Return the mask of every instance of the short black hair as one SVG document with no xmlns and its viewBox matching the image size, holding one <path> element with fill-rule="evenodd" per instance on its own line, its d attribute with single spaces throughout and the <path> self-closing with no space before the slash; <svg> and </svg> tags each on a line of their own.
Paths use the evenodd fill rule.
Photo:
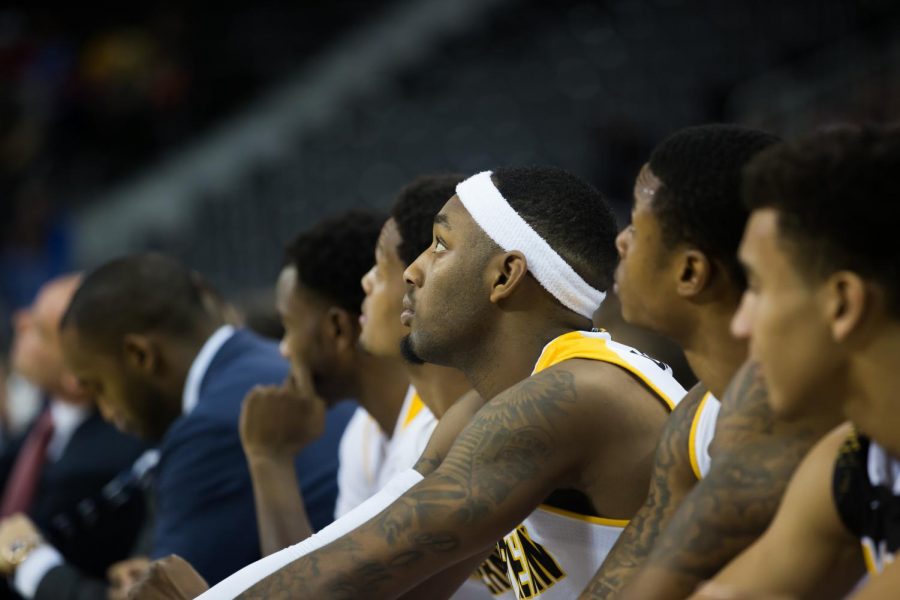
<svg viewBox="0 0 900 600">
<path fill-rule="evenodd" d="M 391 209 L 391 216 L 396 223 L 401 240 L 398 249 L 398 253 L 402 261 L 408 266 L 413 261 L 432 244 L 434 218 L 448 200 L 456 194 L 455 186 L 466 178 L 461 174 L 437 174 L 420 176 L 403 188 L 398 195 Z"/>
<path fill-rule="evenodd" d="M 128 256 L 107 262 L 87 275 L 75 293 L 60 323 L 60 329 L 72 327 L 98 347 L 108 350 L 114 350 L 125 334 L 132 333 L 160 332 L 184 338 L 199 330 L 201 325 L 210 323 L 213 317 L 207 310 L 203 299 L 209 285 L 195 273 L 173 258 L 156 253 L 148 253 Z"/>
<path fill-rule="evenodd" d="M 360 281 L 374 263 L 375 246 L 386 217 L 373 212 L 358 209 L 348 211 L 322 221 L 300 234 L 287 246 L 285 265 L 296 268 L 299 283 L 325 300 L 354 314 L 359 314 L 364 296 Z"/>
<path fill-rule="evenodd" d="M 733 125 L 711 124 L 682 129 L 666 139 L 655 148 L 649 160 L 649 169 L 662 182 L 651 203 L 652 209 L 660 224 L 664 243 L 669 247 L 684 243 L 697 247 L 712 259 L 724 265 L 732 281 L 742 290 L 746 287 L 746 278 L 737 257 L 737 251 L 749 213 L 741 200 L 741 174 L 743 168 L 758 152 L 780 141 L 776 136 L 757 130 Z"/>
<path fill-rule="evenodd" d="M 512 208 L 589 284 L 602 291 L 609 290 L 618 258 L 615 242 L 617 231 L 615 219 L 610 207 L 597 189 L 576 176 L 556 167 L 519 167 L 494 169 L 492 178 L 496 186 Z"/>
<path fill-rule="evenodd" d="M 779 235 L 792 247 L 791 257 L 812 280 L 818 279 L 838 270 L 851 270 L 873 281 L 886 292 L 892 312 L 900 317 L 900 246 L 896 238 L 900 225 L 900 204 L 897 200 L 897 174 L 900 170 L 900 127 L 838 127 L 777 145 L 761 153 L 746 167 L 743 190 L 745 203 L 750 210 L 772 208 L 777 211 Z"/>
</svg>

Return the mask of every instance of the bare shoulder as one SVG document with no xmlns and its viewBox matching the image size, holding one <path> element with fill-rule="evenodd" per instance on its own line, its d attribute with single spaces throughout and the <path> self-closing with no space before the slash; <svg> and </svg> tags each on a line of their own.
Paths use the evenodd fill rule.
<svg viewBox="0 0 900 600">
<path fill-rule="evenodd" d="M 669 410 L 661 398 L 631 373 L 616 365 L 588 359 L 571 359 L 552 366 L 536 376 L 569 377 L 573 400 L 567 405 L 566 418 L 557 418 L 556 426 L 566 446 L 576 453 L 573 487 L 582 490 L 592 498 L 596 509 L 606 516 L 633 515 L 645 498 L 655 449 L 669 417 Z M 616 493 L 610 492 L 610 482 L 616 482 Z"/>
<path fill-rule="evenodd" d="M 852 423 L 847 422 L 841 424 L 832 430 L 814 445 L 799 467 L 795 479 L 799 484 L 812 479 L 830 491 L 831 477 L 840 449 L 853 431 Z"/>
<path fill-rule="evenodd" d="M 844 528 L 838 516 L 832 493 L 832 486 L 834 469 L 841 448 L 853 430 L 851 423 L 843 423 L 834 429 L 817 442 L 799 464 L 788 486 L 781 510 L 791 515 L 790 519 L 778 518 L 782 525 L 786 521 L 792 526 L 807 521 L 815 524 L 818 532 L 823 535 L 828 534 L 844 539 L 849 534 Z"/>
<path fill-rule="evenodd" d="M 799 596 L 814 597 L 810 592 L 841 568 L 841 557 L 853 556 L 856 574 L 844 583 L 858 579 L 861 565 L 858 543 L 843 525 L 836 508 L 832 493 L 833 470 L 840 448 L 852 430 L 850 424 L 842 424 L 818 441 L 798 466 L 788 485 L 773 522 L 758 541 L 717 575 L 715 580 L 750 589 L 758 587 L 760 573 L 765 572 L 769 574 L 765 584 Z"/>
<path fill-rule="evenodd" d="M 667 421 L 666 432 L 673 432 L 678 431 L 687 438 L 704 398 L 708 392 L 707 388 L 701 383 L 697 383 L 690 389 L 672 411 L 671 417 Z"/>
<path fill-rule="evenodd" d="M 691 487 L 696 481 L 691 461 L 691 440 L 692 430 L 708 391 L 702 383 L 696 383 L 686 394 L 673 410 L 662 428 L 656 450 L 655 462 L 662 475 L 668 479 L 670 485 L 676 484 L 675 479 L 681 478 L 679 487 L 685 491 Z"/>
<path fill-rule="evenodd" d="M 638 378 L 624 368 L 605 362 L 587 359 L 570 359 L 547 369 L 544 373 L 564 372 L 570 374 L 580 411 L 597 416 L 602 416 L 602 419 L 592 420 L 596 431 L 597 420 L 612 432 L 649 428 L 657 429 L 669 415 L 669 410 L 660 397 Z"/>
<path fill-rule="evenodd" d="M 794 458 L 784 463 L 789 465 L 788 475 L 814 443 L 839 424 L 840 418 L 817 413 L 810 416 L 789 421 L 777 419 L 768 402 L 768 390 L 757 364 L 748 361 L 736 374 L 721 400 L 722 407 L 717 420 L 715 437 L 709 450 L 714 460 L 732 453 L 743 454 L 748 447 L 759 447 L 760 451 L 768 450 L 776 455 L 784 457 L 788 454 Z"/>
<path fill-rule="evenodd" d="M 712 450 L 737 444 L 746 439 L 774 433 L 776 426 L 776 419 L 768 404 L 768 390 L 757 363 L 748 361 L 738 371 L 733 378 L 720 401 L 722 406 L 717 421 L 717 436 L 712 445 Z"/>
</svg>

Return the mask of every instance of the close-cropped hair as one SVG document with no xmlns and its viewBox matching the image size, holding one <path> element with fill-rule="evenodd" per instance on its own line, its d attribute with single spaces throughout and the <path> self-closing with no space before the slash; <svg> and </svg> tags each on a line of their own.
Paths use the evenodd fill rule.
<svg viewBox="0 0 900 600">
<path fill-rule="evenodd" d="M 771 208 L 777 211 L 779 240 L 789 249 L 789 254 L 801 271 L 814 281 L 839 270 L 850 270 L 874 282 L 886 292 L 894 315 L 900 315 L 900 244 L 896 238 L 900 226 L 900 203 L 897 191 L 896 175 L 900 170 L 900 128 L 884 126 L 836 127 L 777 145 L 759 154 L 746 168 L 743 189 L 744 201 L 750 210 Z"/>
<path fill-rule="evenodd" d="M 493 171 L 492 178 L 497 188 L 510 205 L 588 284 L 603 292 L 610 288 L 618 257 L 615 242 L 617 228 L 612 210 L 598 190 L 577 176 L 555 167 L 525 167 L 521 168 L 500 168 Z"/>
<path fill-rule="evenodd" d="M 304 288 L 316 294 L 321 298 L 354 314 L 359 314 L 364 295 L 360 280 L 374 263 L 375 246 L 385 217 L 370 211 L 352 210 L 324 220 L 298 235 L 286 248 L 284 265 L 296 267 L 298 281 Z"/>
<path fill-rule="evenodd" d="M 209 286 L 195 273 L 173 258 L 159 254 L 147 253 L 118 258 L 108 262 L 86 275 L 71 301 L 61 321 L 61 329 L 72 327 L 84 338 L 104 348 L 116 348 L 125 334 L 155 332 L 178 336 L 185 336 L 197 331 L 198 325 L 210 319 L 204 299 Z"/>
<path fill-rule="evenodd" d="M 711 124 L 682 129 L 664 140 L 654 149 L 649 160 L 649 169 L 662 182 L 651 203 L 653 212 L 660 224 L 664 242 L 669 248 L 684 243 L 698 248 L 711 259 L 723 265 L 732 281 L 742 290 L 746 285 L 745 275 L 737 257 L 737 251 L 749 213 L 741 200 L 741 181 L 742 169 L 756 153 L 780 141 L 777 137 L 758 130 L 728 124 Z"/>
<path fill-rule="evenodd" d="M 437 174 L 420 176 L 404 187 L 398 195 L 391 209 L 391 215 L 397 226 L 401 241 L 398 247 L 398 253 L 404 264 L 409 265 L 432 244 L 433 232 L 433 220 L 447 201 L 456 194 L 455 187 L 466 177 L 460 174 Z"/>
</svg>

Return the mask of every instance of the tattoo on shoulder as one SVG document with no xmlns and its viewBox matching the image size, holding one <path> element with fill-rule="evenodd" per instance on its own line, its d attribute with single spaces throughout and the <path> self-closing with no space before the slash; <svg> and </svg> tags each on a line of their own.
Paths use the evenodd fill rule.
<svg viewBox="0 0 900 600">
<path fill-rule="evenodd" d="M 803 457 L 819 436 L 816 427 L 806 424 L 792 424 L 786 428 L 776 420 L 767 402 L 767 389 L 756 364 L 747 364 L 736 374 L 723 399 L 711 452 L 712 460 L 710 472 L 687 496 L 653 550 L 648 563 L 676 572 L 696 582 L 711 576 L 758 537 L 771 521 L 790 478 Z"/>
<path fill-rule="evenodd" d="M 749 361 L 739 369 L 726 390 L 721 402 L 722 406 L 718 423 L 726 423 L 731 432 L 738 435 L 742 430 L 751 435 L 758 435 L 772 432 L 775 422 L 774 416 L 768 405 L 768 391 L 757 364 Z"/>
</svg>

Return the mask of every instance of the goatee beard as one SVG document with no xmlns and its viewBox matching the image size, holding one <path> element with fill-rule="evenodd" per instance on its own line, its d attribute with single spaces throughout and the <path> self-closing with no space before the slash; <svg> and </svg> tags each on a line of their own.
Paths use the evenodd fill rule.
<svg viewBox="0 0 900 600">
<path fill-rule="evenodd" d="M 405 335 L 400 342 L 400 349 L 403 359 L 409 363 L 415 365 L 420 365 L 425 364 L 425 361 L 416 353 L 409 335 Z"/>
</svg>

